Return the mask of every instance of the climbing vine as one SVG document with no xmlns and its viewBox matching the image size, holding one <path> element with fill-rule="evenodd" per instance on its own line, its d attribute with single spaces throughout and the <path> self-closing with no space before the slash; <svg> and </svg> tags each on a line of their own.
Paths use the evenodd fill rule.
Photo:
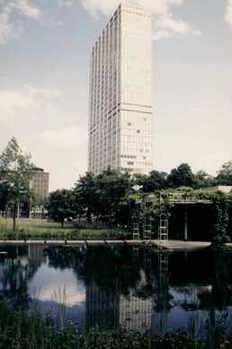
<svg viewBox="0 0 232 349">
<path fill-rule="evenodd" d="M 214 197 L 212 201 L 213 203 L 212 215 L 213 225 L 213 239 L 212 239 L 214 243 L 225 243 L 230 241 L 229 230 L 229 204 L 228 199 L 225 195 L 221 194 L 219 194 Z"/>
</svg>

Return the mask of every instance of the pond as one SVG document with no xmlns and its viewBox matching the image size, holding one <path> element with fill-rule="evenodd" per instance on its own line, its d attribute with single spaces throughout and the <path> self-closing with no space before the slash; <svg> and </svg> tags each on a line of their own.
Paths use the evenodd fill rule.
<svg viewBox="0 0 232 349">
<path fill-rule="evenodd" d="M 20 247 L 15 246 L 1 247 L 0 251 L 6 251 L 8 254 L 0 254 L 0 298 L 14 308 L 32 309 L 53 317 L 55 321 L 63 321 L 74 324 L 80 331 L 92 328 L 98 328 L 105 329 L 122 327 L 129 330 L 147 331 L 153 334 L 164 334 L 169 331 L 184 329 L 198 337 L 205 337 L 209 331 L 217 327 L 224 331 L 230 330 L 232 323 L 232 254 L 225 254 L 206 250 L 188 253 L 159 253 L 150 248 L 126 247 L 128 246 L 114 247 L 107 246 L 101 247 L 49 247 L 32 245 Z"/>
</svg>

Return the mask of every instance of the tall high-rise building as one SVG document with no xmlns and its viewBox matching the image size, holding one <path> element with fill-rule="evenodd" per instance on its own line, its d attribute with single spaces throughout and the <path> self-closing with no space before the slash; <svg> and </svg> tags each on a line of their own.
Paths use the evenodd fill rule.
<svg viewBox="0 0 232 349">
<path fill-rule="evenodd" d="M 92 49 L 90 83 L 90 107 L 89 130 L 89 171 L 96 175 L 109 168 L 139 174 L 148 174 L 152 169 L 152 127 L 153 123 L 152 116 L 152 20 L 149 14 L 143 9 L 127 1 L 123 1 L 113 15 Z"/>
</svg>

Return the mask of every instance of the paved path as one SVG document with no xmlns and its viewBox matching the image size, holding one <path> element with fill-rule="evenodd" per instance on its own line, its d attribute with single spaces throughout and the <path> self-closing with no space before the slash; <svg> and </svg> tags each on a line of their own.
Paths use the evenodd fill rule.
<svg viewBox="0 0 232 349">
<path fill-rule="evenodd" d="M 168 250 L 179 251 L 183 250 L 186 251 L 190 251 L 202 249 L 212 246 L 210 242 L 190 241 L 184 241 L 174 240 L 162 241 L 156 240 L 155 243 L 156 246 L 160 248 L 163 248 Z"/>
<path fill-rule="evenodd" d="M 0 245 L 38 245 L 61 246 L 98 246 L 109 245 L 114 246 L 114 245 L 149 246 L 153 246 L 159 248 L 175 251 L 188 251 L 202 249 L 209 247 L 211 244 L 210 242 L 188 241 L 187 242 L 183 241 L 175 240 L 162 241 L 156 240 L 66 240 L 68 241 L 62 240 L 25 240 L 27 241 L 21 240 L 0 240 Z"/>
<path fill-rule="evenodd" d="M 50 245 L 66 245 L 71 246 L 94 245 L 92 246 L 99 245 L 125 245 L 123 244 L 132 245 L 155 245 L 155 240 L 24 240 L 0 240 L 0 245 L 39 245 L 43 244 Z"/>
</svg>

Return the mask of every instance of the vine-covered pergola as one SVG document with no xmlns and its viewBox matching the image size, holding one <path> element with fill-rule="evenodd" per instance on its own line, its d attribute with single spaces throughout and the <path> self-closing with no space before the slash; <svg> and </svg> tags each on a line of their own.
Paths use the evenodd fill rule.
<svg viewBox="0 0 232 349">
<path fill-rule="evenodd" d="M 222 239 L 228 229 L 229 219 L 229 205 L 232 201 L 232 195 L 227 195 L 220 192 L 209 190 L 194 190 L 190 188 L 182 188 L 175 190 L 164 190 L 144 195 L 142 199 L 137 202 L 137 215 L 135 215 L 133 225 L 133 236 L 135 239 L 141 237 L 141 230 L 144 239 L 151 239 L 154 237 L 159 240 L 169 240 L 169 225 L 172 209 L 175 207 L 183 207 L 184 233 L 183 240 L 187 241 L 189 239 L 188 232 L 188 208 L 195 206 L 203 207 L 201 206 L 211 207 L 212 211 L 212 222 L 215 227 L 215 235 L 221 235 Z M 142 224 L 138 225 L 139 211 L 143 213 L 143 220 Z M 158 221 L 158 226 L 155 232 L 152 224 L 152 220 Z"/>
</svg>

